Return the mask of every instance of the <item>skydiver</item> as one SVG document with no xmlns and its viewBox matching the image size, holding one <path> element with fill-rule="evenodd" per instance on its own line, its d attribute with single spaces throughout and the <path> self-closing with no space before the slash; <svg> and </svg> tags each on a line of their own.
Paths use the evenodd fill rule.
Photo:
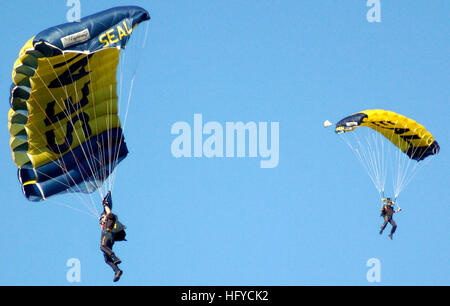
<svg viewBox="0 0 450 306">
<path fill-rule="evenodd" d="M 392 225 L 391 232 L 390 232 L 389 237 L 392 241 L 393 237 L 394 232 L 395 233 L 397 226 L 394 220 L 393 219 L 393 214 L 401 211 L 401 208 L 397 209 L 399 210 L 394 210 L 394 203 L 391 198 L 383 198 L 382 200 L 384 203 L 381 209 L 381 216 L 384 217 L 385 222 L 383 224 L 379 233 L 382 234 L 388 222 Z"/>
<path fill-rule="evenodd" d="M 111 212 L 112 206 L 111 192 L 109 191 L 107 195 L 104 198 L 102 202 L 104 209 L 100 218 L 100 225 L 102 229 L 101 236 L 101 251 L 103 252 L 105 261 L 113 270 L 115 274 L 113 281 L 116 282 L 119 280 L 123 272 L 118 266 L 121 262 L 121 261 L 115 254 L 112 250 L 115 241 L 113 233 L 111 231 L 115 224 L 118 219 L 116 215 Z"/>
</svg>

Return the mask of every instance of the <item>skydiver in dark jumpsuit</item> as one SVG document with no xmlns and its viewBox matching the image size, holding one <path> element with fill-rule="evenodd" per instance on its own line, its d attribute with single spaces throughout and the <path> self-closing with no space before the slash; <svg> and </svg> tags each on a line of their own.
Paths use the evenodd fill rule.
<svg viewBox="0 0 450 306">
<path fill-rule="evenodd" d="M 390 223 L 392 227 L 390 232 L 389 237 L 392 241 L 393 237 L 394 232 L 395 233 L 397 226 L 394 220 L 393 219 L 393 214 L 398 212 L 401 211 L 401 208 L 397 209 L 399 210 L 394 210 L 394 202 L 390 199 L 392 198 L 383 198 L 382 200 L 385 204 L 382 206 L 381 211 L 381 216 L 384 217 L 384 222 L 382 226 L 381 225 L 380 235 L 382 234 L 388 222 L 389 223 Z"/>
<path fill-rule="evenodd" d="M 113 270 L 115 273 L 114 280 L 112 281 L 116 282 L 119 280 L 123 272 L 117 265 L 121 263 L 121 261 L 115 254 L 112 250 L 114 243 L 114 239 L 111 230 L 116 222 L 118 217 L 111 212 L 112 205 L 111 192 L 108 192 L 102 202 L 104 209 L 100 219 L 100 224 L 102 228 L 101 237 L 101 251 L 103 252 L 105 261 Z"/>
</svg>

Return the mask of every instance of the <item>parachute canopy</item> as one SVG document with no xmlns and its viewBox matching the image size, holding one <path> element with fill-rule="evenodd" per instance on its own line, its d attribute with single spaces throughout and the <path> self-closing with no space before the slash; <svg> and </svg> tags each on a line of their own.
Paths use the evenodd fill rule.
<svg viewBox="0 0 450 306">
<path fill-rule="evenodd" d="M 372 109 L 359 112 L 348 116 L 339 121 L 335 127 L 335 132 L 340 135 L 353 151 L 373 182 L 381 197 L 384 197 L 386 181 L 390 174 L 395 199 L 418 171 L 418 165 L 423 166 L 430 158 L 438 153 L 440 149 L 439 144 L 425 127 L 413 120 L 395 112 L 378 109 Z"/>
<path fill-rule="evenodd" d="M 368 127 L 380 133 L 411 158 L 415 160 L 420 161 L 431 155 L 439 153 L 439 146 L 431 134 L 424 127 L 413 120 L 397 113 L 390 111 L 376 109 L 363 111 L 346 117 L 338 122 L 335 129 L 336 133 L 340 133 L 353 131 L 356 127 L 364 126 Z"/>
<path fill-rule="evenodd" d="M 121 50 L 125 48 L 136 26 L 150 18 L 148 12 L 140 7 L 125 6 L 114 8 L 83 18 L 78 22 L 63 24 L 44 30 L 33 37 L 23 46 L 13 67 L 10 100 L 11 108 L 8 115 L 8 127 L 11 135 L 10 144 L 13 159 L 18 168 L 18 177 L 26 197 L 32 201 L 39 201 L 60 193 L 69 192 L 92 192 L 101 186 L 119 162 L 127 156 L 128 150 L 125 143 L 118 114 L 118 103 L 116 74 Z"/>
</svg>

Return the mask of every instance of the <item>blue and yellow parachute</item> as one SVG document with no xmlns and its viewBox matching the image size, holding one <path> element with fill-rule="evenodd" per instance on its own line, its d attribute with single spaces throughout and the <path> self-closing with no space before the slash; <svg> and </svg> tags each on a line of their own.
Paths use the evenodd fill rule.
<svg viewBox="0 0 450 306">
<path fill-rule="evenodd" d="M 121 50 L 125 48 L 135 28 L 142 22 L 150 19 L 148 12 L 140 7 L 128 6 L 113 8 L 84 18 L 77 22 L 64 24 L 46 29 L 30 39 L 21 49 L 13 68 L 10 101 L 11 108 L 8 115 L 8 127 L 11 135 L 10 144 L 13 159 L 18 168 L 18 177 L 25 195 L 30 201 L 40 201 L 54 195 L 66 192 L 92 192 L 100 187 L 121 160 L 127 156 L 128 151 L 124 139 L 118 113 L 118 103 L 116 74 Z"/>
</svg>

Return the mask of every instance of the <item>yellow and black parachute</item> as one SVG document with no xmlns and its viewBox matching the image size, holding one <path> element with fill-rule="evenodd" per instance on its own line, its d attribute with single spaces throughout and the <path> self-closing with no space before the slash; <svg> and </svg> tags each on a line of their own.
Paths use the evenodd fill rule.
<svg viewBox="0 0 450 306">
<path fill-rule="evenodd" d="M 433 135 L 423 126 L 412 119 L 400 114 L 390 111 L 379 109 L 372 109 L 359 112 L 348 116 L 339 121 L 335 127 L 335 133 L 340 134 L 354 152 L 368 173 L 381 195 L 384 195 L 387 172 L 392 172 L 394 193 L 395 199 L 400 192 L 409 182 L 412 178 L 419 163 L 426 159 L 437 154 L 440 149 L 438 142 L 434 139 Z M 416 164 L 411 165 L 411 160 L 417 161 Z M 363 133 L 364 129 L 368 133 Z"/>
<path fill-rule="evenodd" d="M 370 110 L 362 111 L 344 118 L 337 123 L 335 129 L 336 133 L 349 132 L 360 126 L 366 126 L 380 133 L 411 158 L 420 161 L 431 155 L 439 153 L 439 146 L 429 131 L 415 121 L 402 115 L 386 110 L 376 109 Z"/>
<path fill-rule="evenodd" d="M 46 29 L 30 39 L 22 48 L 13 67 L 10 100 L 11 108 L 8 115 L 8 126 L 11 136 L 10 144 L 13 159 L 18 168 L 18 177 L 25 195 L 30 201 L 40 201 L 56 194 L 67 192 L 91 192 L 99 188 L 112 172 L 119 162 L 127 156 L 128 150 L 125 143 L 118 112 L 118 101 L 116 76 L 121 50 L 125 48 L 135 28 L 142 22 L 150 18 L 148 12 L 140 7 L 127 6 L 113 8 L 84 18 L 77 22 L 64 24 Z"/>
</svg>

